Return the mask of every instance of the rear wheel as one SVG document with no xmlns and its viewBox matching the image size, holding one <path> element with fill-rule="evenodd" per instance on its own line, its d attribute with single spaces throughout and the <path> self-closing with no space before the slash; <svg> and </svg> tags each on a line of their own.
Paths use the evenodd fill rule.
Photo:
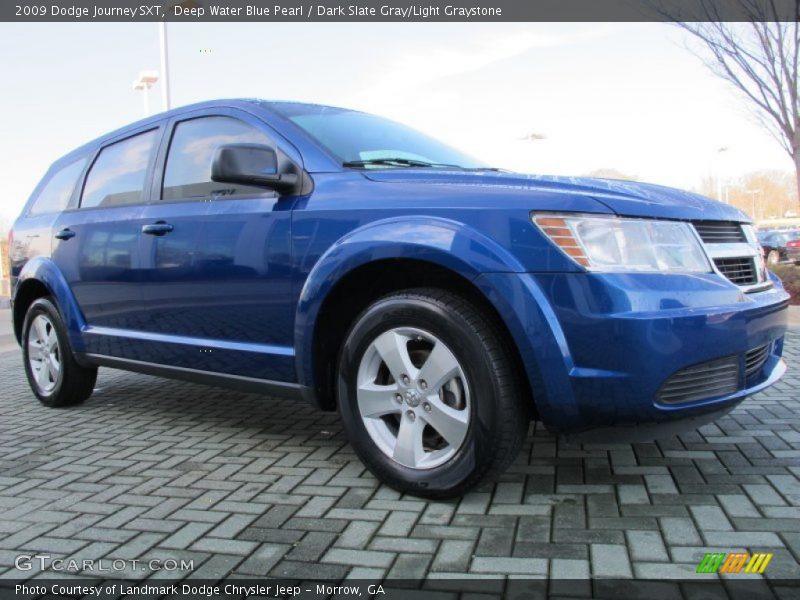
<svg viewBox="0 0 800 600">
<path fill-rule="evenodd" d="M 26 375 L 32 391 L 43 404 L 53 407 L 59 407 L 79 404 L 91 395 L 96 381 L 97 369 L 83 367 L 76 362 L 68 342 L 67 332 L 59 313 L 51 301 L 46 298 L 41 298 L 32 303 L 28 310 L 23 324 L 22 337 L 23 356 Z"/>
<path fill-rule="evenodd" d="M 771 250 L 768 254 L 767 256 L 767 260 L 768 264 L 773 265 L 778 264 L 780 260 L 780 256 L 779 251 L 775 250 Z"/>
<path fill-rule="evenodd" d="M 530 399 L 524 397 L 511 357 L 495 322 L 476 307 L 454 294 L 430 288 L 393 294 L 375 302 L 357 320 L 347 336 L 339 366 L 339 411 L 352 445 L 365 464 L 379 479 L 399 490 L 429 497 L 442 498 L 463 494 L 485 478 L 491 478 L 502 472 L 517 454 L 528 429 Z"/>
</svg>

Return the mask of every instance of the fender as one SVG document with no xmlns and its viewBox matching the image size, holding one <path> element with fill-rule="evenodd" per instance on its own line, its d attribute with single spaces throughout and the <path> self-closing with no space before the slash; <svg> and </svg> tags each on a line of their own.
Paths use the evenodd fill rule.
<svg viewBox="0 0 800 600">
<path fill-rule="evenodd" d="M 485 272 L 518 273 L 525 271 L 516 258 L 490 238 L 460 222 L 441 218 L 406 216 L 372 222 L 350 232 L 336 242 L 321 256 L 308 275 L 300 293 L 295 322 L 296 365 L 299 383 L 313 389 L 313 339 L 319 313 L 328 295 L 339 281 L 351 271 L 372 261 L 396 258 L 409 258 L 429 262 L 451 270 L 471 282 Z"/>
<path fill-rule="evenodd" d="M 552 308 L 533 275 L 528 273 L 517 274 L 485 273 L 473 282 L 500 314 L 515 342 L 530 385 L 538 417 L 550 429 L 559 429 L 566 423 L 571 423 L 579 419 L 579 409 L 572 388 L 570 375 L 580 375 L 581 369 L 576 368 L 564 333 Z"/>
<path fill-rule="evenodd" d="M 86 326 L 85 319 L 67 282 L 60 270 L 52 260 L 41 256 L 37 256 L 27 261 L 20 273 L 14 292 L 14 300 L 18 296 L 21 290 L 25 288 L 27 282 L 38 281 L 45 286 L 54 300 L 68 331 L 70 343 L 74 352 L 81 352 L 85 350 L 81 333 Z"/>
</svg>

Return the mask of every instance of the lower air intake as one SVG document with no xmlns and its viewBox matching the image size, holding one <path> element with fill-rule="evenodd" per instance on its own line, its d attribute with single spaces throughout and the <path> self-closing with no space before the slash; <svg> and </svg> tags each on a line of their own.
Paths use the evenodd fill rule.
<svg viewBox="0 0 800 600">
<path fill-rule="evenodd" d="M 760 370 L 768 359 L 770 352 L 770 345 L 768 344 L 751 350 L 746 353 L 745 358 L 745 377 L 749 378 Z"/>
<path fill-rule="evenodd" d="M 660 403 L 667 404 L 677 404 L 723 396 L 737 391 L 739 387 L 739 356 L 730 356 L 685 368 L 672 375 L 663 385 L 657 396 Z"/>
</svg>

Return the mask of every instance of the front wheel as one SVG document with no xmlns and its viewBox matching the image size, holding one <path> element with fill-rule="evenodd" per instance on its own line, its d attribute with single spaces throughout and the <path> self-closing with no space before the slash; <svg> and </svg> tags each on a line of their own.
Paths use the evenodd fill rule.
<svg viewBox="0 0 800 600">
<path fill-rule="evenodd" d="M 40 298 L 31 304 L 25 316 L 22 332 L 22 343 L 23 357 L 26 375 L 32 391 L 43 404 L 52 407 L 62 407 L 81 403 L 91 395 L 96 381 L 97 369 L 83 367 L 76 362 L 69 345 L 67 331 L 57 309 L 48 298 Z"/>
<path fill-rule="evenodd" d="M 530 398 L 525 399 L 511 355 L 493 318 L 460 297 L 440 290 L 420 289 L 394 294 L 380 299 L 361 314 L 347 336 L 340 358 L 338 389 L 339 410 L 347 435 L 360 458 L 380 480 L 401 491 L 436 499 L 461 495 L 486 478 L 492 478 L 502 472 L 517 454 L 528 430 Z"/>
<path fill-rule="evenodd" d="M 780 254 L 778 250 L 771 250 L 767 256 L 767 260 L 768 264 L 773 265 L 777 265 L 780 261 Z"/>
</svg>

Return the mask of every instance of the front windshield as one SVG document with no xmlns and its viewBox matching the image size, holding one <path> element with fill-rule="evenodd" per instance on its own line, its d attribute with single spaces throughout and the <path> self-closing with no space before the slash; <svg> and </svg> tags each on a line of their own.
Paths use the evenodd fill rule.
<svg viewBox="0 0 800 600">
<path fill-rule="evenodd" d="M 486 166 L 475 159 L 436 140 L 399 123 L 380 117 L 355 111 L 322 106 L 285 103 L 270 103 L 270 107 L 290 120 L 332 153 L 343 165 L 355 168 L 418 167 L 455 167 L 475 169 Z"/>
</svg>

